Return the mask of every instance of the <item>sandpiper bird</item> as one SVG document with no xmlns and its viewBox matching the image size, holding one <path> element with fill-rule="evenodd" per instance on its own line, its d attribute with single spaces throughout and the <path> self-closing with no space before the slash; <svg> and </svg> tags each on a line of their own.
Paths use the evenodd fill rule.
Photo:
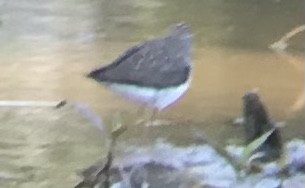
<svg viewBox="0 0 305 188">
<path fill-rule="evenodd" d="M 185 24 L 181 23 L 173 26 L 168 36 L 147 41 L 139 45 L 130 48 L 113 62 L 107 66 L 96 69 L 89 73 L 88 77 L 93 79 L 124 97 L 154 109 L 154 112 L 162 110 L 175 102 L 186 92 L 190 85 L 192 68 L 191 62 L 192 60 L 191 54 L 192 40 L 192 35 L 190 27 Z"/>
</svg>

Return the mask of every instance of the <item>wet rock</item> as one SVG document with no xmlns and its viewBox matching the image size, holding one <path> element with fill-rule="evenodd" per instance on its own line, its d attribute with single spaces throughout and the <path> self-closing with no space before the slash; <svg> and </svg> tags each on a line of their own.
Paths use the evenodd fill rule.
<svg viewBox="0 0 305 188">
<path fill-rule="evenodd" d="M 285 156 L 286 160 L 285 163 L 287 169 L 288 167 L 289 174 L 293 174 L 301 171 L 305 172 L 305 140 L 295 139 L 294 140 L 288 141 L 284 149 Z M 244 148 L 243 146 L 233 145 L 227 145 L 225 149 L 230 157 L 232 157 L 235 161 L 240 162 L 243 152 Z M 271 163 L 261 163 L 261 167 L 262 171 L 265 175 L 273 175 L 277 174 L 281 170 L 278 164 L 274 162 L 269 162 Z"/>
<path fill-rule="evenodd" d="M 275 159 L 280 157 L 282 149 L 282 141 L 280 131 L 280 129 L 276 127 L 269 116 L 266 105 L 262 101 L 256 91 L 251 91 L 243 96 L 243 115 L 246 140 L 246 144 L 250 143 L 261 136 L 265 133 L 270 130 L 274 130 L 273 132 L 261 146 L 259 147 L 258 152 L 264 152 L 264 157 L 260 159 L 265 161 Z"/>
<path fill-rule="evenodd" d="M 228 154 L 233 160 L 237 162 L 241 161 L 244 150 L 245 147 L 243 146 L 233 145 L 229 145 L 225 147 L 225 149 Z"/>
<path fill-rule="evenodd" d="M 182 169 L 188 166 L 196 165 L 201 164 L 206 164 L 214 162 L 221 158 L 211 146 L 207 145 L 198 146 L 180 147 L 176 147 L 170 144 L 163 142 L 159 142 L 152 146 L 145 148 L 132 147 L 118 156 L 114 162 L 114 166 L 124 166 L 124 167 L 137 165 L 141 165 L 149 163 L 154 163 L 178 169 Z"/>
<path fill-rule="evenodd" d="M 111 187 L 112 188 L 123 188 L 122 182 L 116 182 L 118 183 L 114 183 Z"/>
<path fill-rule="evenodd" d="M 232 187 L 237 188 L 253 188 L 253 187 L 256 183 L 257 182 L 262 178 L 261 176 L 253 175 L 251 176 L 245 177 L 236 182 L 234 186 Z"/>
<path fill-rule="evenodd" d="M 261 180 L 257 183 L 256 184 L 254 187 L 255 188 L 280 188 L 281 186 L 281 181 L 280 179 L 272 178 L 265 178 Z"/>
<path fill-rule="evenodd" d="M 192 177 L 197 179 L 203 187 L 222 187 L 220 188 L 232 187 L 232 186 L 236 180 L 236 173 L 232 167 L 230 165 L 223 161 L 219 161 L 208 165 L 199 166 L 188 169 L 188 176 Z"/>
<path fill-rule="evenodd" d="M 305 186 L 305 175 L 303 174 L 301 175 L 297 175 L 293 177 L 290 177 L 290 178 L 283 181 L 283 183 L 282 188 L 304 188 Z"/>
<path fill-rule="evenodd" d="M 159 141 L 155 145 L 144 148 L 132 147 L 127 149 L 115 158 L 114 165 L 111 171 L 115 173 L 118 178 L 112 182 L 117 182 L 112 185 L 112 188 L 176 188 L 265 188 L 280 188 L 282 185 L 282 181 L 279 176 L 282 170 L 277 162 L 258 162 L 259 168 L 255 173 L 245 174 L 241 180 L 237 178 L 237 174 L 234 168 L 210 146 L 206 145 L 199 146 L 177 147 L 168 143 Z M 290 165 L 303 164 L 304 160 L 302 150 L 303 152 L 304 141 L 300 140 L 293 140 L 287 144 L 287 152 L 291 152 L 288 159 Z M 304 186 L 305 176 L 304 174 L 299 177 L 290 178 L 284 181 L 287 188 L 290 187 L 296 187 L 300 185 Z M 226 150 L 235 151 L 240 158 L 243 148 L 244 147 L 236 146 L 233 147 Z M 301 171 L 296 168 L 297 173 Z M 296 154 L 298 156 L 292 156 Z"/>
<path fill-rule="evenodd" d="M 288 169 L 290 174 L 293 174 L 297 172 L 302 169 L 303 171 L 305 168 L 305 140 L 295 139 L 293 140 L 288 142 L 286 146 L 287 162 Z"/>
<path fill-rule="evenodd" d="M 235 188 L 280 188 L 281 186 L 281 180 L 275 177 L 264 177 L 264 176 L 260 174 L 255 174 L 257 175 L 250 175 L 239 181 L 238 181 L 234 187 Z"/>
<path fill-rule="evenodd" d="M 132 168 L 129 172 L 124 172 L 124 170 L 120 170 L 124 185 L 128 187 L 137 188 L 141 188 L 147 184 L 147 180 L 149 175 L 148 173 L 148 169 L 143 166 L 139 166 L 141 167 L 136 167 Z"/>
<path fill-rule="evenodd" d="M 261 173 L 265 176 L 277 176 L 280 172 L 281 170 L 279 166 L 276 162 L 269 162 L 271 163 L 264 164 L 262 167 L 262 171 Z"/>
<path fill-rule="evenodd" d="M 164 187 L 171 188 L 182 187 L 180 188 L 199 187 L 222 187 L 220 188 L 230 187 L 236 180 L 236 174 L 233 168 L 227 161 L 217 154 L 217 152 L 209 145 L 182 147 L 176 147 L 170 144 L 163 142 L 158 142 L 154 145 L 146 148 L 129 148 L 128 151 L 122 153 L 121 157 L 117 157 L 114 162 L 114 168 L 120 167 L 126 170 L 121 174 L 123 179 L 121 184 L 115 184 L 115 186 L 126 186 L 126 184 L 132 185 L 132 187 L 140 187 L 144 185 L 143 182 L 148 183 L 150 188 L 160 188 Z M 133 168 L 138 166 L 140 168 L 136 170 Z"/>
</svg>

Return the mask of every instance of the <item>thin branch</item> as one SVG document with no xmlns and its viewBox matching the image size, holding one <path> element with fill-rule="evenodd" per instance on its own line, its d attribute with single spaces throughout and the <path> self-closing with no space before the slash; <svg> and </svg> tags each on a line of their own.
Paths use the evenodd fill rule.
<svg viewBox="0 0 305 188">
<path fill-rule="evenodd" d="M 300 25 L 302 26 L 299 26 L 293 29 L 287 33 L 279 40 L 270 45 L 269 48 L 276 50 L 284 50 L 286 49 L 288 45 L 288 41 L 293 37 L 298 34 L 304 31 L 305 31 L 305 25 Z"/>
<path fill-rule="evenodd" d="M 109 150 L 107 154 L 106 161 L 106 163 L 100 168 L 94 169 L 94 173 L 89 173 L 89 175 L 85 175 L 85 173 L 83 173 L 84 175 L 83 180 L 74 187 L 75 188 L 80 188 L 87 187 L 92 188 L 101 183 L 103 184 L 103 188 L 110 188 L 111 184 L 110 178 L 111 176 L 111 171 L 112 165 L 114 158 L 113 151 L 115 147 L 116 143 L 116 141 L 120 135 L 124 133 L 126 129 L 126 126 L 122 125 L 119 119 L 115 118 L 113 122 L 113 129 L 111 133 L 111 140 Z M 92 119 L 96 120 L 100 118 L 96 115 L 96 114 L 89 110 L 89 108 L 85 106 L 81 106 L 82 108 L 80 109 L 85 110 L 85 114 L 87 118 Z M 100 123 L 102 122 L 100 121 L 92 121 L 95 123 L 99 122 Z"/>
<path fill-rule="evenodd" d="M 305 25 L 300 25 L 302 26 L 299 26 L 293 29 L 284 35 L 280 40 L 282 41 L 286 41 L 286 42 L 299 33 L 305 31 Z"/>
<path fill-rule="evenodd" d="M 62 101 L 28 101 L 10 100 L 2 100 L 4 101 L 0 101 L 0 107 L 56 107 L 62 104 L 64 102 Z"/>
</svg>

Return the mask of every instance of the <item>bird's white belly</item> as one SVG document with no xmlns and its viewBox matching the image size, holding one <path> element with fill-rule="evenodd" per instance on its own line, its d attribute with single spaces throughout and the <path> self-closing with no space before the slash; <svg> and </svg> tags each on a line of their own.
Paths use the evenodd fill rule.
<svg viewBox="0 0 305 188">
<path fill-rule="evenodd" d="M 190 83 L 190 81 L 187 82 L 176 87 L 171 87 L 162 89 L 148 88 L 141 87 L 133 85 L 129 85 L 113 83 L 108 85 L 108 88 L 124 97 L 134 101 L 137 102 L 145 104 L 151 107 L 158 108 L 156 109 L 161 110 L 167 107 L 171 104 L 175 102 L 177 100 L 186 92 L 189 87 Z"/>
</svg>

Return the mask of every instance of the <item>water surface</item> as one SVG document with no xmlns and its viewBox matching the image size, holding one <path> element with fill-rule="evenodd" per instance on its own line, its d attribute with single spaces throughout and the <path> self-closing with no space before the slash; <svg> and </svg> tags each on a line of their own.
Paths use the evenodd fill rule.
<svg viewBox="0 0 305 188">
<path fill-rule="evenodd" d="M 269 45 L 278 40 L 291 29 L 304 23 L 303 1 L 299 0 L 238 1 L 230 2 L 220 0 L 194 1 L 136 1 L 60 0 L 49 1 L 29 0 L 1 1 L 0 51 L 0 100 L 38 100 L 49 101 L 66 99 L 87 104 L 104 118 L 116 112 L 122 112 L 130 119 L 137 117 L 138 106 L 117 96 L 84 77 L 87 72 L 99 66 L 108 64 L 126 49 L 142 41 L 166 34 L 168 27 L 175 23 L 183 21 L 192 27 L 194 34 L 194 52 L 193 59 L 195 68 L 192 86 L 184 98 L 160 114 L 160 117 L 170 119 L 176 123 L 169 127 L 152 129 L 150 137 L 165 137 L 181 144 L 191 143 L 192 132 L 204 131 L 208 137 L 222 144 L 241 135 L 241 130 L 231 126 L 230 122 L 241 113 L 241 96 L 253 88 L 260 88 L 260 94 L 268 106 L 273 119 L 287 123 L 284 133 L 285 138 L 300 137 L 305 139 L 304 124 L 304 32 L 292 38 L 286 54 L 279 54 L 267 49 Z M 0 166 L 4 173 L 12 175 L 17 181 L 8 182 L 10 187 L 70 187 L 77 181 L 76 170 L 89 164 L 105 152 L 103 148 L 105 141 L 96 130 L 72 110 L 54 111 L 54 109 L 18 108 L 1 108 Z M 141 128 L 130 125 L 130 129 L 125 138 L 139 143 Z"/>
</svg>

